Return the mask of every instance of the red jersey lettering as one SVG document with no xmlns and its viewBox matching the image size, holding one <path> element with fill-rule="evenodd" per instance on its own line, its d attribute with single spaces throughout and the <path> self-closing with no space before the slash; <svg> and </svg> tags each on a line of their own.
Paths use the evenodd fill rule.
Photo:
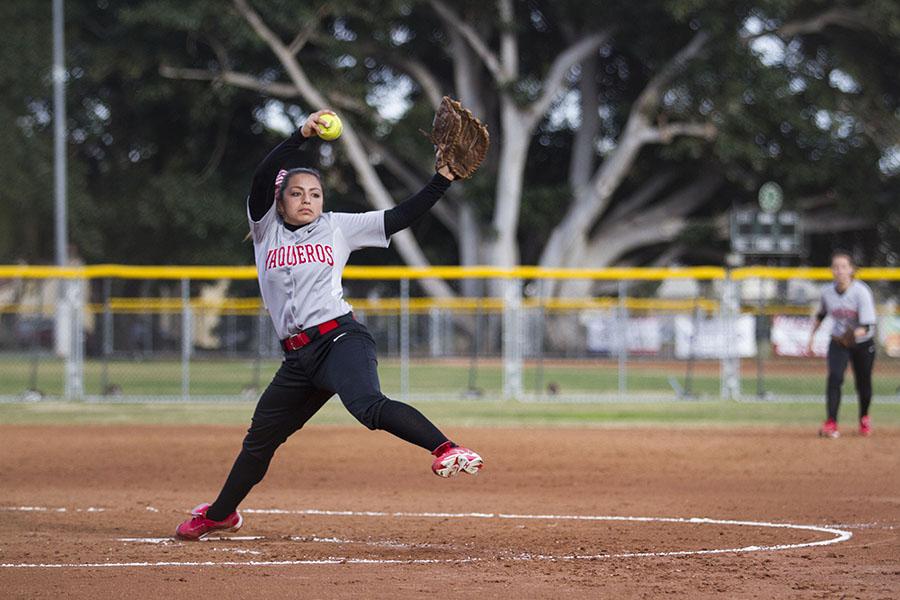
<svg viewBox="0 0 900 600">
<path fill-rule="evenodd" d="M 283 246 L 268 250 L 265 261 L 265 269 L 287 266 L 292 266 L 310 263 L 321 263 L 334 267 L 333 249 L 330 245 L 316 244 L 299 244 Z"/>
</svg>

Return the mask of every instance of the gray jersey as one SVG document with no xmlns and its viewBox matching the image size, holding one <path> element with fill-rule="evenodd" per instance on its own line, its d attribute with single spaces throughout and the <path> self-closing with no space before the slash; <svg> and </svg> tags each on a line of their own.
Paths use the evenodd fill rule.
<svg viewBox="0 0 900 600">
<path fill-rule="evenodd" d="M 860 326 L 869 325 L 869 330 L 864 336 L 856 338 L 857 343 L 873 339 L 876 320 L 875 304 L 872 292 L 868 285 L 861 281 L 854 279 L 849 286 L 843 293 L 839 293 L 833 283 L 822 286 L 821 299 L 818 315 L 822 317 L 829 315 L 833 318 L 832 336 L 841 336 L 847 331 Z"/>
<path fill-rule="evenodd" d="M 284 339 L 305 329 L 347 313 L 353 308 L 343 299 L 342 273 L 351 252 L 364 247 L 388 247 L 390 239 L 385 236 L 384 221 L 384 210 L 361 213 L 324 213 L 315 221 L 294 231 L 286 229 L 273 201 L 267 213 L 258 221 L 253 221 L 248 212 L 261 294 L 279 338 Z"/>
</svg>

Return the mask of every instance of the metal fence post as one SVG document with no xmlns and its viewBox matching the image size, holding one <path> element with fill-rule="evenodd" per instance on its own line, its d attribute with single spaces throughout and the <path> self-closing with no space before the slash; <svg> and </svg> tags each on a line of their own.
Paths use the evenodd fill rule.
<svg viewBox="0 0 900 600">
<path fill-rule="evenodd" d="M 537 363 L 535 369 L 535 391 L 537 399 L 543 398 L 544 394 L 544 339 L 546 324 L 546 305 L 547 279 L 543 278 L 538 280 L 538 299 L 539 299 L 536 343 Z"/>
<path fill-rule="evenodd" d="M 100 395 L 106 395 L 110 392 L 109 373 L 109 360 L 113 350 L 113 329 L 111 305 L 111 278 L 108 277 L 103 279 L 103 310 L 102 333 L 102 361 L 101 384 Z"/>
<path fill-rule="evenodd" d="M 443 355 L 443 310 L 433 307 L 429 309 L 429 353 L 431 357 L 438 357 Z"/>
<path fill-rule="evenodd" d="M 738 400 L 740 396 L 740 358 L 737 350 L 735 324 L 735 318 L 738 313 L 738 301 L 736 283 L 731 277 L 730 271 L 726 271 L 725 279 L 723 281 L 722 296 L 720 306 L 720 313 L 721 325 L 720 332 L 725 338 L 721 360 L 720 371 L 720 392 L 723 399 Z"/>
<path fill-rule="evenodd" d="M 627 391 L 627 369 L 628 347 L 628 310 L 626 300 L 628 289 L 628 285 L 626 280 L 623 279 L 618 281 L 618 310 L 619 334 L 618 336 L 620 345 L 618 353 L 618 389 L 620 400 L 625 398 Z"/>
<path fill-rule="evenodd" d="M 758 311 L 755 320 L 756 329 L 755 333 L 756 341 L 756 363 L 757 371 L 756 394 L 759 399 L 764 399 L 767 395 L 765 390 L 763 374 L 764 370 L 762 352 L 764 346 L 763 331 L 763 325 L 766 324 L 765 303 L 764 295 L 765 291 L 764 283 L 767 281 L 760 277 L 758 296 Z"/>
<path fill-rule="evenodd" d="M 409 397 L 409 371 L 410 349 L 410 336 L 409 328 L 410 324 L 409 315 L 409 280 L 404 278 L 400 280 L 400 350 L 400 377 L 401 397 L 402 401 L 407 402 Z"/>
<path fill-rule="evenodd" d="M 504 365 L 503 388 L 503 396 L 508 399 L 520 399 L 523 389 L 523 364 L 522 305 L 522 283 L 520 279 L 507 279 L 504 289 L 503 320 L 503 359 Z"/>
<path fill-rule="evenodd" d="M 182 370 L 182 401 L 188 401 L 190 397 L 190 362 L 192 347 L 192 314 L 190 304 L 190 280 L 182 277 L 181 282 L 182 306 L 181 356 Z"/>
<path fill-rule="evenodd" d="M 82 288 L 86 283 L 81 279 L 66 279 L 63 284 L 65 291 L 64 302 L 67 306 L 69 334 L 68 339 L 68 349 L 65 366 L 65 398 L 70 399 L 81 399 L 84 394 L 84 348 L 85 338 L 83 329 L 84 298 Z"/>
</svg>

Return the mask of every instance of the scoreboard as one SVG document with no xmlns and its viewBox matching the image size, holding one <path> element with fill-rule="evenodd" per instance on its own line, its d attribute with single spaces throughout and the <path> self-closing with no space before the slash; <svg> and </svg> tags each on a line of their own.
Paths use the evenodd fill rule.
<svg viewBox="0 0 900 600">
<path fill-rule="evenodd" d="M 734 253 L 749 255 L 802 255 L 803 241 L 799 215 L 796 211 L 765 212 L 757 209 L 736 209 L 731 212 L 730 226 L 731 248 Z"/>
</svg>

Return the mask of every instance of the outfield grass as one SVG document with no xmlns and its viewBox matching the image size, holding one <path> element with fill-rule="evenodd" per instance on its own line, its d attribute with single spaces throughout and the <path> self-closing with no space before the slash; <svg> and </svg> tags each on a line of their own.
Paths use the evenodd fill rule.
<svg viewBox="0 0 900 600">
<path fill-rule="evenodd" d="M 815 428 L 824 416 L 824 405 L 809 403 L 781 403 L 714 401 L 691 401 L 648 403 L 594 403 L 590 404 L 534 403 L 481 400 L 477 401 L 443 401 L 411 402 L 441 426 L 511 427 L 534 426 L 650 426 L 705 427 L 750 426 L 795 426 Z M 154 403 L 144 404 L 36 402 L 0 404 L 0 424 L 13 425 L 118 425 L 248 425 L 254 406 L 253 402 L 203 403 Z M 358 425 L 335 397 L 313 418 L 310 425 Z M 875 404 L 871 410 L 875 427 L 900 427 L 900 404 Z M 848 427 L 855 421 L 856 403 L 844 404 L 843 415 Z"/>
<path fill-rule="evenodd" d="M 111 361 L 105 368 L 101 361 L 90 360 L 85 363 L 85 394 L 101 395 L 105 384 L 113 385 L 122 396 L 179 396 L 182 392 L 182 367 L 180 361 Z M 190 363 L 190 395 L 255 396 L 257 390 L 266 385 L 278 367 L 279 361 L 234 360 L 195 360 Z M 601 365 L 574 361 L 570 364 L 549 363 L 540 370 L 534 366 L 524 368 L 523 379 L 526 393 L 545 389 L 552 383 L 562 394 L 615 393 L 619 387 L 618 373 L 612 361 Z M 42 359 L 36 363 L 20 359 L 2 359 L 0 363 L 0 395 L 19 395 L 31 387 L 36 372 L 36 388 L 47 396 L 60 396 L 63 392 L 64 364 L 59 360 Z M 463 394 L 469 387 L 472 373 L 466 362 L 414 362 L 409 371 L 411 394 Z M 685 387 L 686 366 L 675 362 L 665 367 L 643 365 L 638 361 L 628 364 L 626 385 L 628 392 L 673 394 L 673 384 Z M 788 395 L 817 395 L 824 392 L 824 364 L 822 371 L 766 372 L 765 390 L 773 394 Z M 875 395 L 897 395 L 900 390 L 900 360 L 877 364 L 874 381 Z M 502 370 L 497 361 L 480 364 L 474 371 L 474 385 L 487 396 L 499 395 L 502 388 Z M 702 397 L 716 398 L 721 390 L 717 368 L 698 369 L 692 380 L 692 391 Z M 390 395 L 398 395 L 400 388 L 400 366 L 397 360 L 381 361 L 379 369 L 383 390 Z M 743 393 L 755 393 L 757 387 L 756 374 L 745 368 L 742 386 Z M 853 394 L 852 377 L 847 377 L 844 393 Z"/>
</svg>

